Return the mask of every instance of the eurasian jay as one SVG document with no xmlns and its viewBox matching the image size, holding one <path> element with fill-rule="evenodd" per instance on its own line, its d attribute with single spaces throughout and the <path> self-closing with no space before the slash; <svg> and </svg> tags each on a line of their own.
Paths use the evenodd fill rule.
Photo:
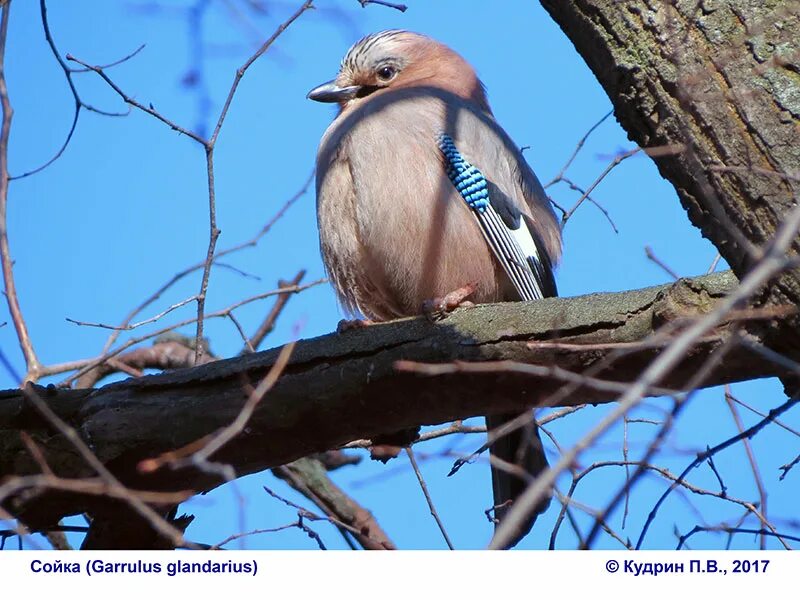
<svg viewBox="0 0 800 600">
<path fill-rule="evenodd" d="M 342 60 L 337 78 L 308 92 L 310 100 L 339 103 L 340 112 L 322 137 L 317 157 L 316 186 L 321 253 L 331 281 L 345 309 L 376 321 L 421 314 L 426 301 L 450 297 L 458 289 L 477 303 L 528 300 L 557 295 L 552 269 L 560 257 L 561 231 L 545 192 L 518 148 L 494 119 L 483 86 L 472 67 L 452 49 L 423 35 L 392 29 L 370 35 L 353 45 Z M 525 480 L 509 473 L 508 463 L 520 465 L 535 478 L 547 465 L 537 428 L 533 425 L 500 438 L 491 448 L 495 465 L 491 468 L 497 522 L 526 486 Z M 490 432 L 517 415 L 487 415 Z M 535 517 L 517 534 L 517 541 L 529 531 Z"/>
</svg>

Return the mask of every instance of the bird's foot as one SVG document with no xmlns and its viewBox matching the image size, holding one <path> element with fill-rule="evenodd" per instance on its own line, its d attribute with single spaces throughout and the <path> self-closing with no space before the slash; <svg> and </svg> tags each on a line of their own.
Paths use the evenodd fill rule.
<svg viewBox="0 0 800 600">
<path fill-rule="evenodd" d="M 336 332 L 340 334 L 350 330 L 361 329 L 373 325 L 375 322 L 368 319 L 357 319 L 353 320 L 341 319 L 338 324 Z"/>
<path fill-rule="evenodd" d="M 440 320 L 459 307 L 470 307 L 475 305 L 466 299 L 473 294 L 477 288 L 477 284 L 470 283 L 449 293 L 442 297 L 430 299 L 424 302 L 422 308 L 424 314 L 432 321 Z"/>
</svg>

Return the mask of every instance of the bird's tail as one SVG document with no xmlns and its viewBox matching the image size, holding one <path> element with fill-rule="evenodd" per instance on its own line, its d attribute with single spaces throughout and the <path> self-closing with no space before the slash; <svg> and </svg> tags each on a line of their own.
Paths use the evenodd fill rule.
<svg viewBox="0 0 800 600">
<path fill-rule="evenodd" d="M 532 416 L 530 423 L 501 437 L 490 446 L 490 452 L 493 458 L 509 466 L 505 469 L 495 465 L 491 467 L 494 499 L 495 529 L 499 526 L 508 510 L 525 490 L 528 484 L 527 478 L 511 472 L 515 466 L 520 468 L 531 477 L 536 478 L 548 467 L 541 440 L 539 430 Z M 533 511 L 530 518 L 514 533 L 513 541 L 508 547 L 516 545 L 530 530 L 539 514 L 546 510 L 550 502 L 549 493 Z M 490 433 L 520 415 L 518 414 L 486 415 L 487 428 Z"/>
</svg>

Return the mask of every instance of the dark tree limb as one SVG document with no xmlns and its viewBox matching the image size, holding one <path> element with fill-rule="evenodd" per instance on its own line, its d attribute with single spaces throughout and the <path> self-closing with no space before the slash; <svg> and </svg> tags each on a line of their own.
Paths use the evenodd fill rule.
<svg viewBox="0 0 800 600">
<path fill-rule="evenodd" d="M 636 291 L 483 306 L 459 311 L 435 325 L 423 318 L 402 320 L 299 342 L 279 382 L 258 406 L 244 431 L 211 458 L 232 465 L 238 475 L 255 472 L 338 446 L 354 439 L 369 438 L 425 424 L 433 424 L 494 412 L 506 412 L 540 404 L 564 384 L 564 376 L 550 372 L 537 375 L 519 372 L 476 373 L 456 372 L 431 378 L 396 370 L 397 361 L 439 362 L 507 360 L 539 365 L 558 365 L 562 370 L 578 374 L 595 367 L 594 377 L 617 383 L 633 381 L 671 339 L 671 333 L 685 321 L 706 313 L 738 283 L 730 271 Z M 223 483 L 215 475 L 188 468 L 142 473 L 136 468 L 140 461 L 192 443 L 232 422 L 246 400 L 248 388 L 268 373 L 280 350 L 270 350 L 159 375 L 131 379 L 92 390 L 39 389 L 39 395 L 65 421 L 74 427 L 100 460 L 120 481 L 135 489 L 203 491 Z M 39 472 L 40 468 L 19 436 L 24 429 L 36 442 L 53 472 L 60 477 L 90 477 L 95 475 L 17 390 L 0 393 L 0 479 Z M 98 498 L 41 489 L 35 494 L 17 494 L 12 498 L 0 498 L 3 507 L 34 529 L 51 525 L 67 514 L 91 511 Z M 704 385 L 714 385 L 786 373 L 785 368 L 738 344 L 713 371 Z M 683 389 L 700 363 L 741 326 L 736 322 L 721 325 L 697 344 L 652 393 Z M 614 401 L 619 389 L 586 383 L 560 404 Z M 607 368 L 596 369 L 612 355 L 616 358 Z"/>
<path fill-rule="evenodd" d="M 282 466 L 273 468 L 272 473 L 283 480 L 293 488 L 314 502 L 334 523 L 341 522 L 351 527 L 351 532 L 363 549 L 392 550 L 397 548 L 370 512 L 347 495 L 331 480 L 323 463 L 316 457 L 305 457 Z"/>
</svg>

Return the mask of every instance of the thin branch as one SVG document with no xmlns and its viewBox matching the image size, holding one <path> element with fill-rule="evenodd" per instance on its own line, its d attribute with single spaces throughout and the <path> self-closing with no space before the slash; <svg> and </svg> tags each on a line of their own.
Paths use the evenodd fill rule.
<svg viewBox="0 0 800 600">
<path fill-rule="evenodd" d="M 245 350 L 252 352 L 258 349 L 267 335 L 273 331 L 276 322 L 281 313 L 290 299 L 291 294 L 279 294 L 272 308 L 256 331 L 250 339 L 246 341 L 246 346 Z M 278 287 L 280 288 L 299 285 L 306 273 L 305 269 L 301 269 L 291 281 L 279 280 Z"/>
<path fill-rule="evenodd" d="M 214 261 L 216 245 L 220 232 L 216 220 L 216 197 L 214 163 L 214 151 L 216 142 L 239 84 L 245 72 L 259 57 L 263 55 L 280 35 L 298 18 L 313 5 L 313 0 L 306 0 L 284 23 L 280 25 L 269 39 L 237 70 L 212 135 L 208 140 L 168 119 L 152 107 L 141 104 L 124 93 L 105 73 L 101 67 L 90 65 L 68 54 L 67 60 L 73 61 L 96 73 L 127 103 L 149 114 L 167 125 L 174 130 L 186 135 L 203 146 L 205 150 L 208 192 L 209 238 L 199 292 L 197 296 L 197 311 L 195 341 L 195 359 L 198 363 L 203 353 L 204 344 L 202 344 L 204 324 L 205 302 L 209 283 L 211 267 Z"/>
<path fill-rule="evenodd" d="M 103 69 L 109 69 L 124 63 L 131 59 L 141 52 L 146 46 L 146 44 L 142 44 L 130 53 L 117 60 L 102 65 L 98 65 L 98 68 Z M 85 68 L 70 68 L 70 73 L 86 73 L 91 72 L 91 69 Z"/>
<path fill-rule="evenodd" d="M 596 207 L 604 216 L 615 233 L 618 234 L 619 230 L 607 209 L 590 195 L 587 194 L 585 190 L 576 184 L 570 179 L 562 176 L 561 181 L 570 187 L 570 189 L 577 192 L 582 195 L 586 194 L 586 200 Z M 557 204 L 551 199 L 551 202 L 562 212 L 562 219 L 567 212 L 564 208 Z"/>
<path fill-rule="evenodd" d="M 688 533 L 679 537 L 679 541 L 676 550 L 680 550 L 684 546 L 686 541 L 695 534 L 701 532 L 724 532 L 732 534 L 737 533 L 743 533 L 764 536 L 778 537 L 798 542 L 800 542 L 800 537 L 784 534 L 762 529 L 757 530 L 737 527 L 735 528 L 721 526 L 719 527 L 706 527 L 697 525 Z"/>
<path fill-rule="evenodd" d="M 573 506 L 590 516 L 595 520 L 599 520 L 604 531 L 626 549 L 631 550 L 632 546 L 630 540 L 623 539 L 621 535 L 616 532 L 604 521 L 602 521 L 602 516 L 599 511 L 576 500 L 569 495 L 564 495 L 556 492 L 556 497 L 562 504 L 562 511 L 569 518 L 570 513 L 568 507 Z M 572 527 L 576 529 L 576 535 L 579 539 L 579 544 L 584 546 L 584 542 L 580 537 L 580 533 L 575 522 Z M 554 550 L 555 539 L 551 534 L 550 544 L 549 548 Z"/>
<path fill-rule="evenodd" d="M 707 462 L 718 482 L 720 487 L 720 494 L 723 498 L 727 496 L 727 487 L 724 482 L 713 460 L 713 455 L 708 455 L 706 462 Z M 706 445 L 706 453 L 711 449 Z"/>
<path fill-rule="evenodd" d="M 206 141 L 201 137 L 164 116 L 150 105 L 146 106 L 129 96 L 112 80 L 108 76 L 100 66 L 95 66 L 87 63 L 68 53 L 66 56 L 67 61 L 74 62 L 99 75 L 120 97 L 125 103 L 152 116 L 166 125 L 171 129 L 190 138 L 201 145 L 206 146 Z"/>
<path fill-rule="evenodd" d="M 194 295 L 177 303 L 171 305 L 164 310 L 150 318 L 131 324 L 126 324 L 117 326 L 100 323 L 87 322 L 81 321 L 66 317 L 67 321 L 75 324 L 81 326 L 109 329 L 120 331 L 129 331 L 150 323 L 156 322 L 164 316 L 177 309 L 196 300 L 198 296 Z"/>
<path fill-rule="evenodd" d="M 681 478 L 667 469 L 645 461 L 618 461 L 611 460 L 595 462 L 574 476 L 571 486 L 566 496 L 571 498 L 580 482 L 590 474 L 597 470 L 612 467 L 635 467 L 649 473 L 655 473 L 668 482 L 671 487 L 679 486 L 691 493 L 700 496 L 710 496 L 743 507 L 749 513 L 753 514 L 763 523 L 767 523 L 766 518 L 753 503 L 733 497 L 722 492 L 717 492 L 697 486 Z M 563 516 L 560 513 L 551 536 L 551 550 Z M 586 547 L 585 540 L 580 547 Z M 603 515 L 598 513 L 601 519 Z"/>
<path fill-rule="evenodd" d="M 46 40 L 52 53 L 65 75 L 74 103 L 73 118 L 65 139 L 61 146 L 52 157 L 43 164 L 35 168 L 16 176 L 10 177 L 11 180 L 24 178 L 40 172 L 52 164 L 63 155 L 75 132 L 82 108 L 101 115 L 114 117 L 125 116 L 130 112 L 121 113 L 105 111 L 97 108 L 83 101 L 78 92 L 72 77 L 73 73 L 83 72 L 89 69 L 71 69 L 63 60 L 56 46 L 50 30 L 47 15 L 47 9 L 45 0 L 40 0 L 40 8 L 41 18 Z M 128 60 L 144 48 L 143 44 L 133 52 L 122 58 L 105 66 L 112 67 Z"/>
<path fill-rule="evenodd" d="M 788 474 L 790 470 L 796 466 L 800 461 L 800 454 L 788 463 L 785 464 L 778 468 L 782 471 L 782 473 L 779 478 L 780 481 L 783 481 Z"/>
<path fill-rule="evenodd" d="M 627 518 L 629 513 L 630 491 L 631 482 L 630 469 L 629 465 L 625 464 L 625 494 L 624 507 L 622 521 L 622 529 L 625 529 Z M 623 461 L 627 462 L 629 459 L 628 434 L 629 424 L 629 420 L 626 414 L 623 419 L 623 445 L 622 449 Z"/>
<path fill-rule="evenodd" d="M 395 369 L 401 372 L 409 372 L 432 376 L 436 376 L 457 373 L 519 373 L 541 378 L 554 379 L 578 385 L 578 389 L 585 388 L 603 392 L 624 393 L 630 386 L 630 382 L 617 382 L 598 378 L 570 371 L 556 365 L 552 366 L 546 366 L 507 361 L 466 362 L 460 361 L 432 364 L 401 360 L 395 363 Z M 655 386 L 647 389 L 646 393 L 653 395 L 673 395 L 677 391 Z"/>
<path fill-rule="evenodd" d="M 110 483 L 102 477 L 78 479 L 67 479 L 56 476 L 50 473 L 32 475 L 8 478 L 0 487 L 0 500 L 26 490 L 36 490 L 51 489 L 78 494 L 85 494 L 99 496 L 105 496 L 125 501 L 135 498 L 143 503 L 169 506 L 178 504 L 187 500 L 196 494 L 195 490 L 187 490 L 175 492 L 164 492 L 128 489 Z"/>
<path fill-rule="evenodd" d="M 785 180 L 791 181 L 800 182 L 800 174 L 796 174 L 776 171 L 753 165 L 749 166 L 738 166 L 712 165 L 707 168 L 711 171 L 716 172 L 747 173 L 748 174 L 753 173 L 769 177 L 774 177 Z"/>
<path fill-rule="evenodd" d="M 401 12 L 404 12 L 409 8 L 405 5 L 387 1 L 388 0 L 357 0 L 363 8 L 370 4 L 374 4 L 392 8 Z"/>
<path fill-rule="evenodd" d="M 207 144 L 213 147 L 216 141 L 242 77 L 250 66 L 267 51 L 279 36 L 296 20 L 305 12 L 313 7 L 313 0 L 306 0 L 289 18 L 278 27 L 275 31 L 247 61 L 237 70 L 213 132 Z"/>
<path fill-rule="evenodd" d="M 556 176 L 543 186 L 546 189 L 564 179 L 564 175 L 575 159 L 586 142 L 593 132 L 613 114 L 613 108 L 600 118 L 596 123 L 592 125 L 578 142 L 575 147 L 572 154 Z"/>
<path fill-rule="evenodd" d="M 619 399 L 617 407 L 561 457 L 557 464 L 540 476 L 522 495 L 511 509 L 497 531 L 489 548 L 502 548 L 510 541 L 512 532 L 517 530 L 555 482 L 557 476 L 571 465 L 576 458 L 610 427 L 641 401 L 647 389 L 656 384 L 683 358 L 691 347 L 705 334 L 724 319 L 726 314 L 741 302 L 750 297 L 775 275 L 783 271 L 791 261 L 786 254 L 786 250 L 794 242 L 800 223 L 800 205 L 792 209 L 786 216 L 772 241 L 764 250 L 763 258 L 740 283 L 738 287 L 704 317 L 698 320 L 677 336 L 673 342 L 658 356 Z M 646 527 L 640 538 L 640 544 L 646 532 Z"/>
<path fill-rule="evenodd" d="M 799 398 L 789 398 L 786 402 L 771 410 L 768 416 L 751 427 L 698 455 L 681 473 L 677 479 L 662 495 L 656 503 L 647 518 L 637 541 L 636 548 L 640 548 L 646 534 L 660 507 L 674 488 L 683 482 L 686 476 L 695 468 L 709 457 L 714 455 L 738 442 L 755 435 L 768 424 L 772 422 L 773 418 L 785 412 L 797 404 Z"/>
<path fill-rule="evenodd" d="M 331 480 L 327 472 L 330 468 L 321 460 L 324 455 L 316 455 L 311 457 L 306 457 L 272 469 L 272 473 L 311 501 L 327 515 L 329 521 L 339 529 L 346 541 L 350 542 L 349 533 L 364 549 L 377 550 L 395 550 L 396 546 L 382 529 L 373 515 L 349 496 Z"/>
<path fill-rule="evenodd" d="M 142 472 L 152 472 L 167 464 L 174 469 L 193 466 L 205 471 L 220 473 L 229 481 L 235 479 L 236 475 L 231 466 L 214 464 L 209 462 L 210 457 L 241 433 L 249 421 L 257 406 L 274 386 L 283 372 L 297 343 L 291 342 L 284 346 L 275 362 L 267 374 L 249 394 L 246 402 L 233 421 L 213 435 L 192 442 L 183 448 L 169 452 L 159 457 L 141 461 L 138 468 Z"/>
<path fill-rule="evenodd" d="M 721 259 L 721 254 L 717 253 L 715 257 L 712 261 L 706 273 L 710 274 L 714 272 Z"/>
<path fill-rule="evenodd" d="M 742 441 L 759 495 L 759 505 L 762 513 L 767 519 L 767 496 L 760 470 L 749 439 L 745 438 Z M 733 396 L 730 390 L 730 385 L 724 386 L 724 397 L 736 425 L 737 429 L 740 434 L 744 431 L 744 425 L 735 404 Z M 766 536 L 761 535 L 761 549 L 766 549 Z"/>
<path fill-rule="evenodd" d="M 224 539 L 209 547 L 210 550 L 219 550 L 231 542 L 237 540 L 256 535 L 271 533 L 276 533 L 290 529 L 299 528 L 300 520 L 294 522 L 273 528 L 260 529 L 256 529 L 249 531 L 230 535 Z"/>
<path fill-rule="evenodd" d="M 245 332 L 243 327 L 239 321 L 232 312 L 228 314 L 229 320 L 233 323 L 236 329 L 239 334 L 245 345 L 245 350 L 249 352 L 255 352 L 255 349 L 252 345 Z"/>
<path fill-rule="evenodd" d="M 209 237 L 206 258 L 204 264 L 199 293 L 197 299 L 197 314 L 195 340 L 195 359 L 198 363 L 204 352 L 203 336 L 205 304 L 212 264 L 217 241 L 221 232 L 217 226 L 216 219 L 216 193 L 213 154 L 214 150 L 214 140 L 205 144 L 207 175 L 208 197 Z"/>
<path fill-rule="evenodd" d="M 11 317 L 26 365 L 26 380 L 35 382 L 40 376 L 41 365 L 34 349 L 20 306 L 13 273 L 13 261 L 10 250 L 7 226 L 7 214 L 9 187 L 8 156 L 8 144 L 13 112 L 8 92 L 5 74 L 5 50 L 11 1 L 7 0 L 0 9 L 3 13 L 0 17 L 0 105 L 2 109 L 2 124 L 0 128 L 0 261 L 2 268 L 5 295 Z"/>
<path fill-rule="evenodd" d="M 767 414 L 753 407 L 739 399 L 738 397 L 731 395 L 730 398 L 733 402 L 743 407 L 749 411 L 763 418 L 767 417 Z M 778 426 L 795 436 L 800 438 L 800 431 L 796 430 L 777 418 L 772 421 Z"/>
<path fill-rule="evenodd" d="M 145 340 L 154 338 L 177 329 L 196 322 L 196 318 L 193 317 L 144 335 L 130 339 L 114 350 L 107 352 L 96 358 L 86 361 L 78 371 L 61 382 L 60 386 L 65 387 L 70 386 L 77 379 L 98 366 L 127 349 Z M 222 318 L 227 318 L 230 312 L 246 304 L 283 293 L 298 293 L 327 281 L 325 278 L 307 284 L 269 291 L 237 302 L 224 309 L 206 314 L 203 319 Z"/>
<path fill-rule="evenodd" d="M 673 408 L 649 445 L 640 462 L 649 463 L 656 453 L 663 445 L 664 441 L 676 422 L 679 415 L 687 405 L 689 401 L 703 385 L 711 371 L 724 360 L 726 356 L 735 346 L 739 345 L 740 336 L 732 335 L 711 355 L 704 362 L 695 372 L 690 379 L 686 387 L 690 390 L 687 394 L 675 396 Z M 644 468 L 639 467 L 620 492 L 616 494 L 608 504 L 602 514 L 604 519 L 614 510 L 621 498 L 644 474 Z M 601 523 L 598 519 L 587 537 L 586 544 L 590 544 L 599 531 Z M 718 479 L 721 489 L 720 494 L 725 495 L 725 485 L 711 460 L 710 465 Z M 753 511 L 766 527 L 772 528 L 769 522 L 756 511 Z"/>
<path fill-rule="evenodd" d="M 680 276 L 665 263 L 656 256 L 650 246 L 645 246 L 645 251 L 646 257 L 657 265 L 663 270 L 671 277 L 675 280 L 680 279 Z"/>
<path fill-rule="evenodd" d="M 561 222 L 562 230 L 567 222 L 584 201 L 612 170 L 622 162 L 642 150 L 638 147 L 629 151 L 617 155 L 604 170 L 586 190 L 572 208 L 563 215 Z"/>
<path fill-rule="evenodd" d="M 289 198 L 261 229 L 250 239 L 227 248 L 216 253 L 214 260 L 214 265 L 223 266 L 217 261 L 222 257 L 250 247 L 255 247 L 259 242 L 283 216 L 291 206 L 307 193 L 313 178 L 313 170 L 296 193 Z M 159 299 L 164 293 L 180 280 L 194 272 L 204 268 L 205 261 L 201 261 L 177 273 L 128 314 L 119 327 L 126 327 L 136 315 L 143 311 L 148 306 Z M 107 352 L 119 337 L 119 331 L 115 331 L 108 339 L 103 348 L 102 353 Z"/>
<path fill-rule="evenodd" d="M 427 486 L 417 464 L 413 451 L 410 447 L 406 447 L 405 450 L 418 481 L 430 511 L 449 549 L 454 551 L 454 547 L 440 518 L 427 488 Z"/>
<path fill-rule="evenodd" d="M 250 66 L 269 49 L 278 37 L 296 20 L 304 13 L 313 6 L 313 0 L 306 0 L 287 20 L 278 27 L 275 31 L 249 59 L 237 70 L 215 127 L 211 136 L 204 144 L 206 150 L 208 183 L 209 219 L 209 241 L 197 305 L 196 349 L 196 361 L 200 359 L 203 349 L 202 343 L 206 294 L 208 286 L 211 268 L 215 253 L 216 243 L 220 233 L 216 223 L 216 198 L 214 180 L 214 169 L 213 156 L 215 145 L 233 99 L 242 78 Z"/>
<path fill-rule="evenodd" d="M 328 522 L 338 527 L 346 530 L 355 535 L 361 533 L 354 527 L 335 518 L 328 516 L 324 516 L 318 515 L 287 499 L 281 496 L 266 486 L 261 486 L 269 495 L 290 507 L 295 508 L 298 512 L 298 516 L 304 518 L 314 521 L 319 520 Z"/>
</svg>

